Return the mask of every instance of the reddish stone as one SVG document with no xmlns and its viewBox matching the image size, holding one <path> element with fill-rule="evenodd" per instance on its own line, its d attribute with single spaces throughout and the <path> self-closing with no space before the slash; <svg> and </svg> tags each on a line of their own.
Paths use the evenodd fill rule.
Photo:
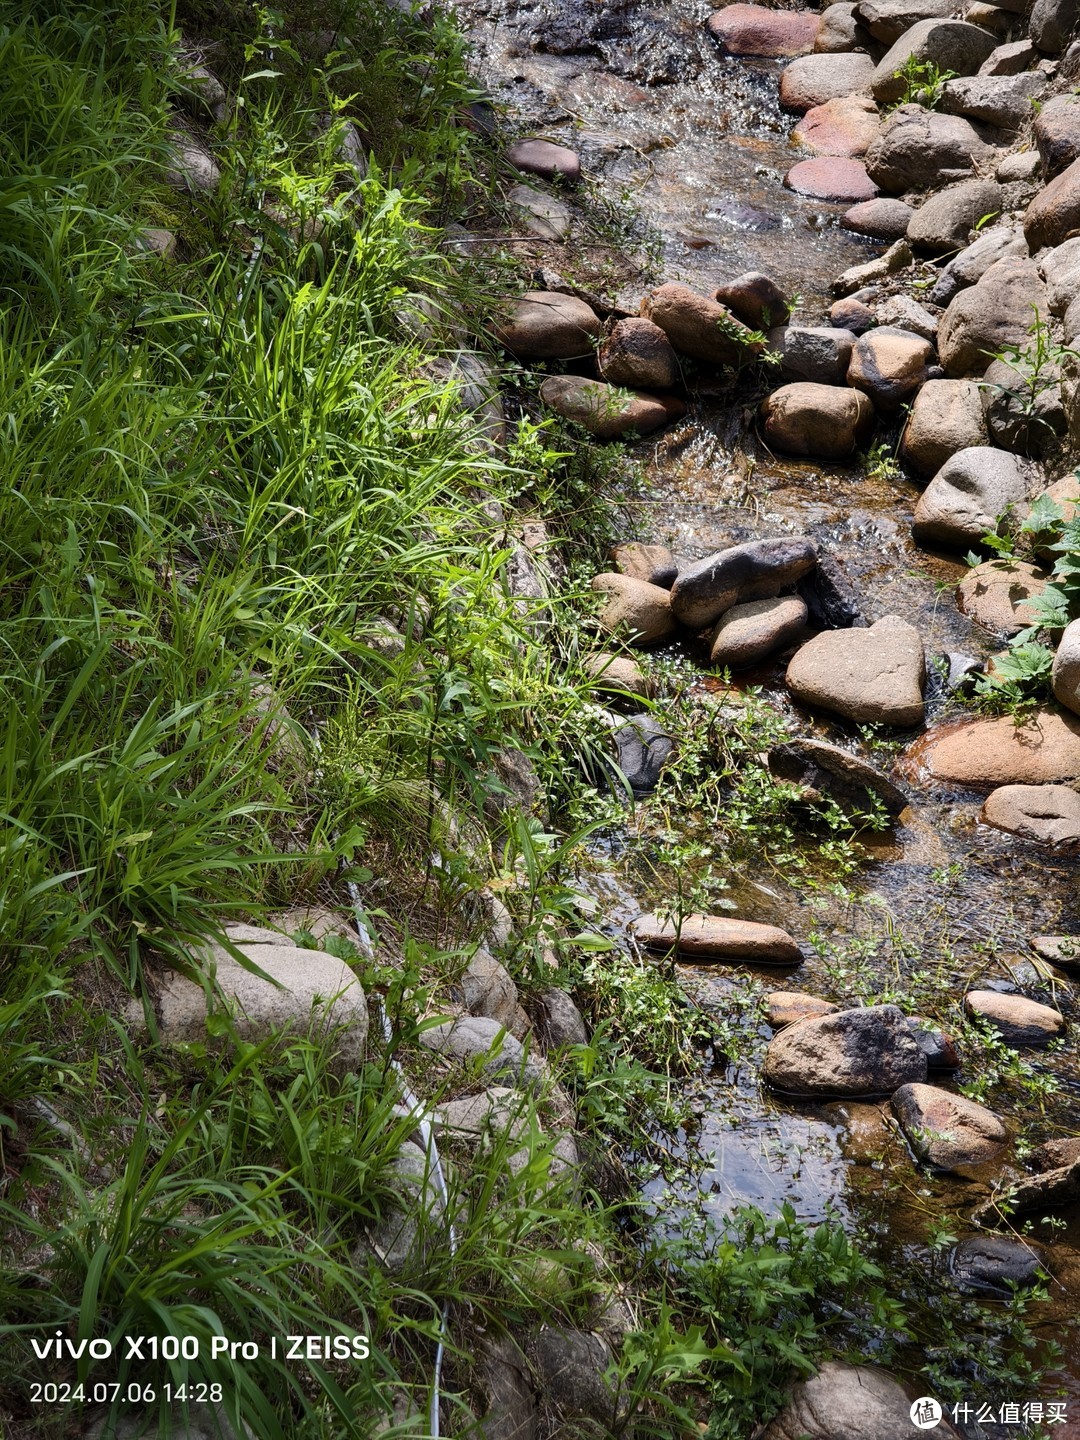
<svg viewBox="0 0 1080 1440">
<path fill-rule="evenodd" d="M 815 159 L 798 162 L 785 176 L 784 185 L 797 193 L 811 198 L 836 202 L 864 201 L 874 198 L 878 193 L 877 187 L 870 179 L 862 162 L 851 158 L 822 156 Z"/>
<path fill-rule="evenodd" d="M 736 3 L 714 13 L 707 22 L 710 31 L 727 53 L 735 56 L 773 58 L 794 57 L 812 52 L 821 26 L 821 15 L 807 11 L 783 11 L 752 4 Z"/>
<path fill-rule="evenodd" d="M 868 97 L 853 95 L 831 100 L 808 111 L 794 129 L 793 138 L 800 144 L 820 155 L 847 157 L 862 157 L 880 134 L 880 118 L 876 105 Z"/>
</svg>

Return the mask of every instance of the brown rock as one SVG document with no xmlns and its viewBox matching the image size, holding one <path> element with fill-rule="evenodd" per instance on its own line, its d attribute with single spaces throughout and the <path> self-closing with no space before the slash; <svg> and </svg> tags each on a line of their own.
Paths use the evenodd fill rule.
<svg viewBox="0 0 1080 1440">
<path fill-rule="evenodd" d="M 1029 206 L 1024 219 L 1024 234 L 1033 253 L 1044 247 L 1060 245 L 1075 234 L 1080 234 L 1080 160 L 1075 160 L 1038 193 Z"/>
<path fill-rule="evenodd" d="M 1080 719 L 1044 707 L 1018 726 L 1011 717 L 980 719 L 939 727 L 908 751 L 907 768 L 924 768 L 932 779 L 977 788 L 1014 784 L 1053 784 L 1080 778 Z"/>
<path fill-rule="evenodd" d="M 1035 314 L 1044 320 L 1048 317 L 1046 288 L 1033 261 L 1018 257 L 1007 257 L 992 264 L 974 286 L 960 291 L 951 301 L 939 325 L 938 349 L 941 363 L 947 374 L 954 377 L 984 372 L 988 362 L 998 351 L 1024 348 L 1028 342 Z"/>
<path fill-rule="evenodd" d="M 956 589 L 959 609 L 986 628 L 1002 636 L 1012 636 L 1033 623 L 1029 602 L 1045 588 L 1048 577 L 1031 565 L 1020 561 L 993 560 L 974 567 L 961 581 Z"/>
<path fill-rule="evenodd" d="M 925 1082 L 928 1062 L 897 1006 L 887 1005 L 840 1011 L 800 1021 L 784 1029 L 768 1043 L 763 1075 L 770 1087 L 792 1095 L 846 1097 L 891 1094 L 903 1084 Z"/>
<path fill-rule="evenodd" d="M 777 927 L 748 921 L 701 915 L 684 916 L 681 926 L 650 913 L 636 919 L 630 927 L 638 943 L 647 949 L 668 952 L 673 950 L 679 955 L 698 960 L 731 960 L 765 964 L 794 965 L 801 963 L 803 957 L 797 944 L 791 936 Z"/>
<path fill-rule="evenodd" d="M 496 325 L 495 334 L 500 343 L 517 358 L 525 360 L 562 359 L 591 355 L 593 351 L 592 341 L 600 336 L 601 322 L 590 306 L 575 297 L 555 292 L 532 292 L 524 295 L 510 305 L 506 317 Z"/>
<path fill-rule="evenodd" d="M 602 378 L 612 384 L 638 390 L 669 390 L 679 381 L 678 359 L 665 333 L 649 320 L 637 316 L 615 321 L 597 352 L 597 365 Z"/>
<path fill-rule="evenodd" d="M 848 331 L 856 335 L 862 334 L 874 324 L 874 315 L 869 307 L 852 296 L 848 296 L 833 303 L 829 312 L 830 323 L 836 328 Z M 874 205 L 880 202 L 869 202 Z"/>
<path fill-rule="evenodd" d="M 739 57 L 784 58 L 812 53 L 821 23 L 821 16 L 811 11 L 783 11 L 753 4 L 735 3 L 714 13 L 708 21 L 708 28 L 726 53 Z"/>
<path fill-rule="evenodd" d="M 592 582 L 592 589 L 606 597 L 598 622 L 602 630 L 610 634 L 626 634 L 632 644 L 643 646 L 659 644 L 673 637 L 678 630 L 671 608 L 670 593 L 662 588 L 628 576 L 612 573 L 597 575 Z"/>
<path fill-rule="evenodd" d="M 712 641 L 711 662 L 717 666 L 737 670 L 749 667 L 791 643 L 803 632 L 807 618 L 807 606 L 798 595 L 759 600 L 733 606 L 721 617 Z"/>
<path fill-rule="evenodd" d="M 597 684 L 602 690 L 648 698 L 652 692 L 652 687 L 646 679 L 637 663 L 629 657 L 616 655 L 611 652 L 595 652 L 582 657 L 582 668 Z"/>
<path fill-rule="evenodd" d="M 1073 1136 L 1053 1139 L 1042 1144 L 1032 1151 L 1028 1159 L 1033 1169 L 1040 1174 L 1080 1162 L 1080 1137 Z"/>
<path fill-rule="evenodd" d="M 581 173 L 580 159 L 576 153 L 564 146 L 540 139 L 524 139 L 513 144 L 507 152 L 508 161 L 519 171 L 536 175 L 548 180 L 561 179 L 566 183 L 573 184 L 579 181 Z"/>
<path fill-rule="evenodd" d="M 882 1371 L 869 1366 L 851 1366 L 830 1361 L 823 1364 L 817 1374 L 794 1385 L 787 1403 L 781 1412 L 756 1436 L 754 1440 L 901 1440 L 913 1432 L 910 1416 L 912 1398 L 898 1382 Z M 956 1440 L 956 1431 L 944 1418 L 934 1431 L 939 1440 Z"/>
<path fill-rule="evenodd" d="M 920 544 L 965 548 L 981 543 L 983 535 L 996 531 L 1003 513 L 1023 503 L 1039 484 L 1040 471 L 1036 465 L 1002 450 L 987 446 L 959 450 L 939 470 L 919 499 L 914 512 L 913 533 Z"/>
<path fill-rule="evenodd" d="M 843 55 L 808 55 L 795 60 L 783 70 L 780 85 L 780 101 L 784 109 L 802 114 L 833 99 L 841 98 L 867 90 L 875 66 L 868 55 L 852 53 Z"/>
<path fill-rule="evenodd" d="M 965 1010 L 971 1015 L 985 1019 L 998 1031 L 1004 1041 L 1011 1045 L 1039 1045 L 1048 1043 L 1064 1031 L 1065 1023 L 1059 1011 L 1017 994 L 1006 994 L 995 991 L 979 990 L 968 992 L 964 999 Z"/>
<path fill-rule="evenodd" d="M 870 331 L 859 338 L 853 349 L 848 372 L 848 385 L 867 394 L 878 411 L 885 414 L 894 413 L 925 383 L 927 368 L 934 360 L 934 348 L 928 341 L 907 331 L 882 327 Z"/>
<path fill-rule="evenodd" d="M 766 1022 L 774 1031 L 803 1019 L 819 1017 L 837 1011 L 837 1006 L 818 997 L 799 992 L 773 991 L 766 996 Z"/>
<path fill-rule="evenodd" d="M 641 314 L 663 331 L 676 351 L 699 361 L 720 366 L 737 366 L 758 353 L 761 347 L 753 341 L 751 333 L 730 311 L 716 301 L 696 293 L 686 286 L 673 281 L 660 286 L 642 299 Z"/>
<path fill-rule="evenodd" d="M 790 313 L 791 305 L 788 297 L 771 277 L 759 272 L 746 272 L 729 283 L 719 286 L 712 298 L 729 310 L 744 324 L 754 330 L 766 330 L 784 323 Z"/>
<path fill-rule="evenodd" d="M 1052 784 L 1048 785 L 1010 785 L 999 787 L 988 796 L 979 818 L 986 824 L 1035 842 L 1052 845 L 1073 846 L 1080 842 L 1080 793 L 1066 786 Z"/>
<path fill-rule="evenodd" d="M 964 1097 L 927 1084 L 908 1084 L 896 1091 L 892 1098 L 891 1108 L 918 1158 L 942 1170 L 953 1171 L 988 1162 L 996 1156 L 1008 1139 L 1006 1127 L 998 1116 L 984 1106 Z"/>
<path fill-rule="evenodd" d="M 842 227 L 858 234 L 890 243 L 904 238 L 914 212 L 911 206 L 899 200 L 888 198 L 878 198 L 855 205 L 842 216 L 840 222 Z"/>
<path fill-rule="evenodd" d="M 868 810 L 873 800 L 880 801 L 890 814 L 899 815 L 908 805 L 907 797 L 881 770 L 838 746 L 823 741 L 799 737 L 772 747 L 768 753 L 768 766 L 774 777 L 801 786 L 806 800 L 831 799 L 850 812 Z"/>
<path fill-rule="evenodd" d="M 796 193 L 817 199 L 833 202 L 867 201 L 878 195 L 878 188 L 870 179 L 862 162 L 856 159 L 827 156 L 820 156 L 814 159 L 800 161 L 789 170 L 784 178 L 784 185 Z"/>
<path fill-rule="evenodd" d="M 571 375 L 548 377 L 540 387 L 540 400 L 563 418 L 580 425 L 596 438 L 604 441 L 651 433 L 684 412 L 686 407 L 672 397 L 663 400 L 643 392 L 629 392 L 603 382 Z"/>
<path fill-rule="evenodd" d="M 614 566 L 618 572 L 669 590 L 679 572 L 673 554 L 666 546 L 632 541 L 615 546 L 611 553 Z"/>
<path fill-rule="evenodd" d="M 971 1218 L 974 1223 L 988 1225 L 998 1224 L 1003 1217 L 1012 1225 L 1012 1216 L 1035 1210 L 1044 1211 L 1058 1206 L 1071 1205 L 1080 1197 L 1080 1162 L 1074 1162 L 1027 1179 L 1014 1186 L 1008 1187 L 998 1196 L 984 1202 L 972 1212 Z M 998 1197 L 1003 1202 L 1004 1212 L 997 1210 Z"/>
<path fill-rule="evenodd" d="M 761 408 L 766 442 L 774 449 L 793 455 L 806 455 L 829 460 L 843 460 L 868 441 L 874 425 L 873 404 L 863 392 L 806 382 L 796 382 L 779 388 L 763 400 Z"/>
<path fill-rule="evenodd" d="M 793 130 L 793 140 L 820 155 L 858 158 L 864 155 L 880 133 L 881 124 L 876 105 L 868 96 L 854 95 L 829 101 L 808 111 Z"/>
<path fill-rule="evenodd" d="M 901 440 L 900 457 L 903 463 L 917 475 L 924 477 L 933 475 L 962 449 L 986 445 L 988 439 L 981 394 L 976 383 L 965 380 L 931 380 L 922 386 L 915 397 Z"/>
<path fill-rule="evenodd" d="M 1034 119 L 1033 135 L 1047 180 L 1054 178 L 1080 157 L 1080 99 L 1074 93 L 1054 96 L 1043 105 Z"/>
<path fill-rule="evenodd" d="M 993 181 L 977 179 L 962 182 L 934 194 L 915 211 L 907 229 L 907 239 L 915 249 L 936 255 L 954 252 L 967 245 L 970 232 L 988 216 L 998 216 L 1002 207 L 1002 189 Z"/>
<path fill-rule="evenodd" d="M 822 632 L 801 648 L 790 662 L 785 680 L 793 695 L 803 703 L 836 713 L 859 723 L 880 723 L 907 728 L 924 723 L 923 689 L 926 675 L 924 650 L 918 631 L 897 615 L 886 616 L 867 629 Z"/>
<path fill-rule="evenodd" d="M 971 123 L 961 117 L 929 111 L 918 105 L 903 105 L 891 112 L 880 136 L 867 152 L 866 165 L 871 178 L 887 193 L 897 194 L 910 189 L 941 185 L 970 175 L 976 166 L 991 159 L 993 152 Z"/>
</svg>

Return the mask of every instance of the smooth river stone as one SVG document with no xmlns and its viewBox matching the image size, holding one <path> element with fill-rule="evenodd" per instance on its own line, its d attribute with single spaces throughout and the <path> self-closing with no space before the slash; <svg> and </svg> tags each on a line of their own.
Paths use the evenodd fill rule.
<svg viewBox="0 0 1080 1440">
<path fill-rule="evenodd" d="M 675 948 L 679 955 L 694 959 L 744 961 L 750 963 L 794 965 L 801 963 L 803 956 L 795 940 L 784 931 L 774 926 L 736 919 L 699 915 L 685 916 L 679 928 L 672 920 L 664 920 L 652 913 L 639 917 L 630 927 L 637 941 L 647 949 L 669 951 Z"/>
<path fill-rule="evenodd" d="M 951 1171 L 988 1162 L 996 1156 L 1008 1139 L 1008 1133 L 1000 1117 L 985 1107 L 967 1098 L 927 1084 L 908 1084 L 896 1091 L 891 1100 L 892 1110 L 917 1156 L 942 1170 Z"/>
<path fill-rule="evenodd" d="M 989 795 L 979 817 L 985 824 L 1042 844 L 1075 846 L 1080 840 L 1080 794 L 1070 787 L 1059 785 L 1007 785 L 996 789 Z"/>
<path fill-rule="evenodd" d="M 821 15 L 811 11 L 784 11 L 753 4 L 735 3 L 714 13 L 708 20 L 708 29 L 728 54 L 741 57 L 784 58 L 807 54 L 813 51 L 821 23 Z"/>
<path fill-rule="evenodd" d="M 1057 1010 L 1021 995 L 985 990 L 969 991 L 964 998 L 964 1006 L 969 1014 L 985 1019 L 996 1029 L 1006 1043 L 1012 1045 L 1040 1045 L 1048 1043 L 1062 1033 L 1066 1022 Z"/>
<path fill-rule="evenodd" d="M 856 158 L 862 157 L 880 133 L 880 119 L 876 105 L 868 97 L 855 95 L 829 101 L 807 112 L 793 130 L 793 140 L 820 155 Z M 906 224 L 898 234 L 906 233 Z"/>
<path fill-rule="evenodd" d="M 734 605 L 776 596 L 783 590 L 794 585 L 817 564 L 817 552 L 813 542 L 804 536 L 750 541 L 702 558 L 681 570 L 671 589 L 671 607 L 676 618 L 689 628 L 697 630 L 712 624 Z"/>
<path fill-rule="evenodd" d="M 878 723 L 907 728 L 924 723 L 923 688 L 926 676 L 925 658 L 920 633 L 900 616 L 889 615 L 868 628 L 822 632 L 801 648 L 789 664 L 786 681 L 793 695 L 805 704 L 830 711 L 859 723 Z"/>
<path fill-rule="evenodd" d="M 1041 707 L 1019 725 L 1012 716 L 978 719 L 939 727 L 917 742 L 907 751 L 904 764 L 909 773 L 924 770 L 932 780 L 977 788 L 991 788 L 1012 784 L 1053 784 L 1080 778 L 1080 718 Z"/>
<path fill-rule="evenodd" d="M 847 1010 L 797 1022 L 781 1031 L 768 1045 L 763 1074 L 768 1085 L 787 1094 L 841 1098 L 893 1094 L 902 1084 L 926 1082 L 927 1060 L 900 1009 L 892 1004 Z"/>
<path fill-rule="evenodd" d="M 814 199 L 838 203 L 864 202 L 877 197 L 878 188 L 869 177 L 862 162 L 854 158 L 829 156 L 819 156 L 795 164 L 784 177 L 784 186 L 798 194 Z"/>
<path fill-rule="evenodd" d="M 766 1022 L 774 1031 L 807 1018 L 815 1018 L 836 1012 L 839 1006 L 818 997 L 800 992 L 772 991 L 766 997 Z"/>
<path fill-rule="evenodd" d="M 592 589 L 606 598 L 597 620 L 601 630 L 609 634 L 625 635 L 631 644 L 647 646 L 661 643 L 673 637 L 677 630 L 677 624 L 671 610 L 670 593 L 663 588 L 630 576 L 614 573 L 604 573 L 593 578 Z"/>
<path fill-rule="evenodd" d="M 798 638 L 803 632 L 808 614 L 805 602 L 797 595 L 759 600 L 732 607 L 721 617 L 713 638 L 710 657 L 713 664 L 735 670 L 750 667 Z"/>
<path fill-rule="evenodd" d="M 508 160 L 519 171 L 533 174 L 548 180 L 561 179 L 567 183 L 575 183 L 580 179 L 581 169 L 579 156 L 568 148 L 542 139 L 524 139 L 513 144 L 507 153 Z"/>
</svg>

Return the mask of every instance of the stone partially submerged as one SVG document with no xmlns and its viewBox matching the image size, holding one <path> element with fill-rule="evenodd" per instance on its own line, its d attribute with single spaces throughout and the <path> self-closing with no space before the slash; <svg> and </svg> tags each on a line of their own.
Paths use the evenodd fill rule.
<svg viewBox="0 0 1080 1440">
<path fill-rule="evenodd" d="M 782 1030 L 768 1045 L 763 1078 L 775 1090 L 795 1096 L 849 1097 L 891 1095 L 903 1085 L 926 1082 L 927 1059 L 900 1009 L 892 1004 L 840 1011 L 814 1019 L 803 1020 Z"/>
<path fill-rule="evenodd" d="M 674 952 L 689 959 L 742 961 L 748 963 L 795 965 L 801 963 L 803 957 L 797 943 L 789 934 L 775 926 L 742 920 L 696 914 L 686 916 L 679 922 L 648 913 L 634 921 L 631 927 L 635 939 L 645 948 L 669 953 Z"/>
</svg>

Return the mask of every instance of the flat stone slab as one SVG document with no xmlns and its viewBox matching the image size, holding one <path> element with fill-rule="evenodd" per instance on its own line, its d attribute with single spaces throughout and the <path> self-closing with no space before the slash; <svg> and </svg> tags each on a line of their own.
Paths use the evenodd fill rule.
<svg viewBox="0 0 1080 1440">
<path fill-rule="evenodd" d="M 1080 936 L 1068 935 L 1055 936 L 1043 935 L 1033 937 L 1030 943 L 1035 951 L 1042 959 L 1064 968 L 1080 968 Z"/>
<path fill-rule="evenodd" d="M 786 174 L 783 182 L 785 187 L 800 195 L 836 203 L 852 203 L 873 200 L 878 194 L 878 188 L 868 175 L 864 164 L 858 158 L 823 155 L 796 163 Z"/>
<path fill-rule="evenodd" d="M 836 745 L 812 739 L 797 738 L 772 747 L 768 753 L 769 770 L 775 777 L 802 786 L 808 800 L 832 799 L 847 809 L 866 809 L 869 795 L 881 801 L 890 814 L 899 815 L 908 805 L 907 796 L 878 768 Z"/>
<path fill-rule="evenodd" d="M 985 718 L 939 726 L 909 748 L 903 760 L 904 770 L 917 776 L 921 771 L 933 780 L 976 788 L 989 788 L 1011 784 L 1055 784 L 1080 777 L 1080 718 L 1043 707 L 1018 726 L 1012 717 Z"/>
<path fill-rule="evenodd" d="M 638 942 L 647 949 L 669 952 L 673 950 L 679 955 L 698 960 L 729 960 L 768 964 L 795 965 L 801 963 L 803 956 L 795 940 L 782 929 L 769 925 L 723 917 L 690 915 L 683 918 L 681 925 L 653 914 L 646 914 L 632 922 L 631 930 Z"/>
<path fill-rule="evenodd" d="M 814 1018 L 833 1013 L 839 1009 L 837 1005 L 814 996 L 800 992 L 772 991 L 766 997 L 766 1022 L 774 1031 L 807 1018 Z"/>
</svg>

